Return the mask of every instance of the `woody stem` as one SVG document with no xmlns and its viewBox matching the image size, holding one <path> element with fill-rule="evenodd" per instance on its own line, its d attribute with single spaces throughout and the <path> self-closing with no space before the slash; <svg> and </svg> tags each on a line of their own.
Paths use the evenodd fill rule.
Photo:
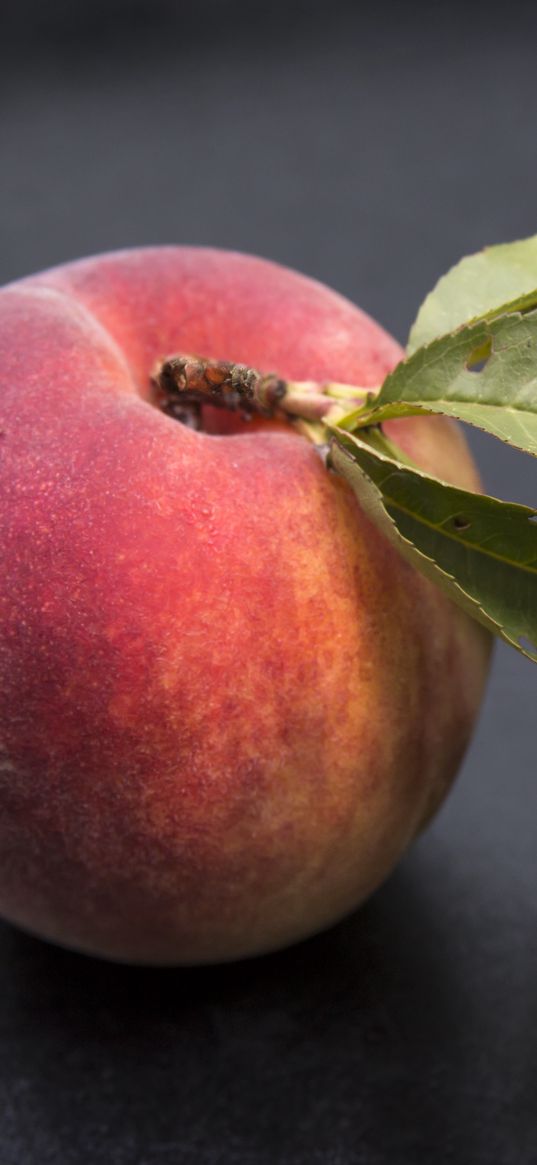
<svg viewBox="0 0 537 1165">
<path fill-rule="evenodd" d="M 182 419 L 181 414 L 185 409 L 199 410 L 205 404 L 240 411 L 244 416 L 285 417 L 294 422 L 320 423 L 324 420 L 335 421 L 338 417 L 363 405 L 373 393 L 370 389 L 333 382 L 296 381 L 286 380 L 274 374 L 265 374 L 243 364 L 184 355 L 175 355 L 161 362 L 155 370 L 152 381 L 157 393 L 159 406 L 165 411 Z"/>
</svg>

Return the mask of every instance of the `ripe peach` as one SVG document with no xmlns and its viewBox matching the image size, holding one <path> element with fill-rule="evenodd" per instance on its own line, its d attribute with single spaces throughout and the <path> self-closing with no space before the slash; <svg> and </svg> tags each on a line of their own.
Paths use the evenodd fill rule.
<svg viewBox="0 0 537 1165">
<path fill-rule="evenodd" d="M 232 253 L 172 247 L 123 252 L 85 260 L 11 285 L 0 292 L 0 470 L 2 577 L 0 596 L 0 911 L 5 918 L 53 941 L 114 959 L 167 964 L 224 960 L 270 950 L 321 929 L 352 909 L 378 885 L 450 787 L 477 713 L 487 669 L 490 637 L 400 557 L 363 515 L 346 485 L 326 470 L 313 447 L 289 427 L 261 421 L 242 426 L 224 414 L 207 415 L 207 431 L 195 432 L 159 411 L 151 401 L 150 376 L 156 361 L 180 350 L 240 361 L 286 376 L 377 385 L 402 354 L 393 340 L 357 308 L 319 284 L 271 263 Z M 423 467 L 467 488 L 479 488 L 476 473 L 459 428 L 439 417 L 392 422 L 391 434 Z"/>
</svg>

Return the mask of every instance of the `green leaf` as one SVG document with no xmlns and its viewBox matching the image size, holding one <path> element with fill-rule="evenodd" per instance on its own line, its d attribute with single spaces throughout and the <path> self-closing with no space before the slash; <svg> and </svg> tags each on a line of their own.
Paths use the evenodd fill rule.
<svg viewBox="0 0 537 1165">
<path fill-rule="evenodd" d="M 423 303 L 410 333 L 407 350 L 409 354 L 438 337 L 459 328 L 462 324 L 481 318 L 491 318 L 509 311 L 525 311 L 537 307 L 537 235 L 520 241 L 489 247 L 476 254 L 464 258 L 442 277 Z"/>
<path fill-rule="evenodd" d="M 394 417 L 428 413 L 442 413 L 470 424 L 526 452 L 537 455 L 537 310 L 526 314 L 515 313 L 464 327 L 454 334 L 444 336 L 419 349 L 389 374 L 376 397 L 338 422 L 340 427 L 350 431 L 377 424 Z"/>
<path fill-rule="evenodd" d="M 349 483 L 366 513 L 409 561 L 439 586 L 472 616 L 535 662 L 537 658 L 537 510 L 452 487 L 385 455 L 381 450 L 378 432 L 374 439 L 378 448 L 333 426 L 329 463 Z"/>
</svg>

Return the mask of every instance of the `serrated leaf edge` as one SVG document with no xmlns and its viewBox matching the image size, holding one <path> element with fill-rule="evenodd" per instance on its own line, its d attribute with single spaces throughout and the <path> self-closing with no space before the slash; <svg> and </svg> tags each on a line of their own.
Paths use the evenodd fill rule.
<svg viewBox="0 0 537 1165">
<path fill-rule="evenodd" d="M 383 530 L 392 543 L 412 565 L 416 566 L 416 559 L 421 563 L 419 569 L 433 582 L 440 586 L 451 600 L 463 608 L 475 619 L 531 661 L 537 664 L 537 654 L 529 651 L 516 639 L 509 635 L 501 625 L 484 611 L 479 602 L 458 583 L 455 576 L 446 571 L 402 534 L 386 508 L 381 490 L 338 438 L 337 426 L 330 426 L 333 435 L 330 450 L 330 463 L 340 472 L 334 461 L 334 448 L 353 465 L 369 488 L 366 496 L 359 499 L 365 511 L 375 524 Z M 383 455 L 363 442 L 367 451 L 372 453 L 387 465 L 393 465 L 394 469 L 404 472 L 408 467 Z M 433 480 L 449 488 L 449 484 L 418 469 L 413 470 L 419 476 Z M 361 443 L 355 436 L 343 431 L 342 435 L 346 438 Z M 381 511 L 381 523 L 375 516 L 378 507 Z M 376 496 L 376 506 L 371 501 L 371 492 Z M 522 507 L 528 509 L 528 516 L 537 512 L 528 507 Z"/>
</svg>

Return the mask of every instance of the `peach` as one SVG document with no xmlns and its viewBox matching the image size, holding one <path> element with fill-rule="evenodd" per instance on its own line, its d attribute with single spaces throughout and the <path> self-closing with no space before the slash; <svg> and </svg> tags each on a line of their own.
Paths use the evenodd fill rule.
<svg viewBox="0 0 537 1165">
<path fill-rule="evenodd" d="M 128 251 L 80 261 L 10 285 L 0 292 L 0 471 L 2 571 L 0 598 L 0 911 L 6 919 L 50 940 L 111 959 L 167 964 L 219 961 L 268 951 L 320 930 L 350 911 L 375 889 L 443 798 L 457 770 L 479 708 L 489 657 L 489 635 L 404 561 L 367 520 L 346 485 L 326 470 L 316 450 L 290 427 L 257 421 L 248 426 L 216 412 L 198 433 L 153 407 L 149 380 L 156 361 L 178 351 L 241 361 L 291 378 L 335 379 L 375 387 L 402 355 L 395 341 L 358 309 L 318 283 L 263 260 L 214 250 L 171 247 Z M 392 422 L 391 434 L 425 468 L 468 489 L 480 484 L 459 427 L 439 417 Z"/>
</svg>

